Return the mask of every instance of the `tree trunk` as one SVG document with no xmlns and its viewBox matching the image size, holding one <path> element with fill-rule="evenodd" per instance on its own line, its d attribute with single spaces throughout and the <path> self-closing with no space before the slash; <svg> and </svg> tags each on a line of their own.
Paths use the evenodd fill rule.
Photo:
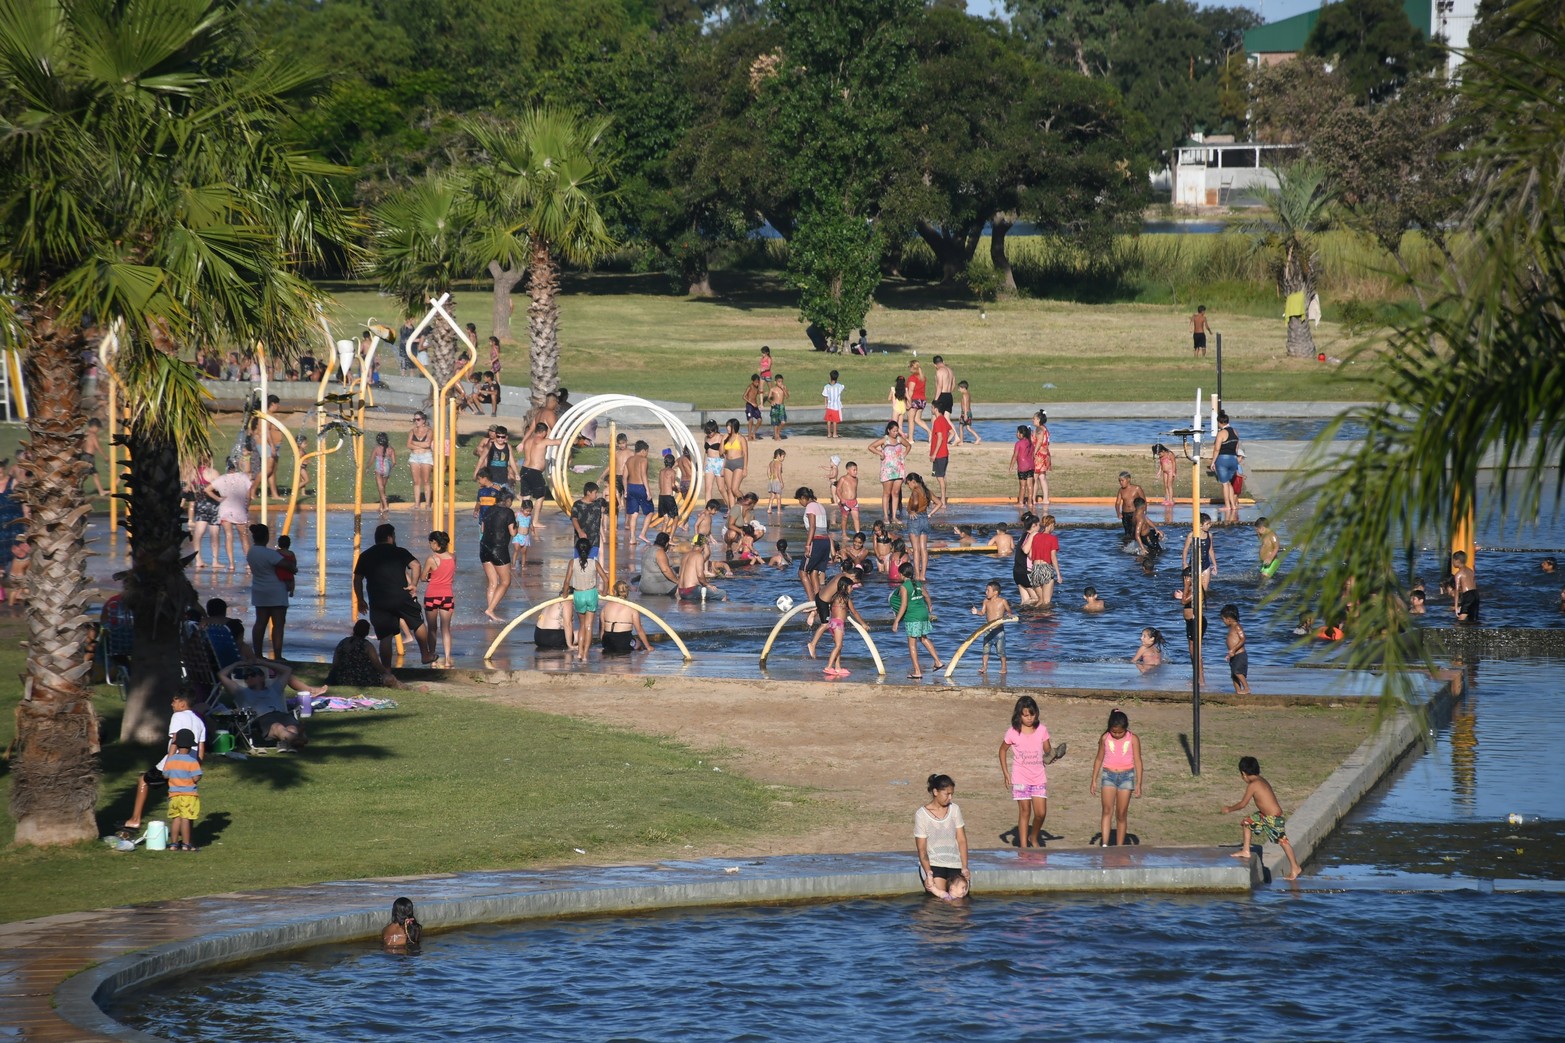
<svg viewBox="0 0 1565 1043">
<path fill-rule="evenodd" d="M 431 371 L 438 383 L 443 387 L 458 368 L 458 351 L 460 343 L 456 331 L 441 317 L 437 315 L 426 328 L 424 336 L 429 354 Z M 457 318 L 456 299 L 453 294 L 446 302 L 445 309 L 454 322 Z"/>
<path fill-rule="evenodd" d="M 177 448 L 167 432 L 142 422 L 132 430 L 129 440 L 128 508 L 126 526 L 129 536 L 131 567 L 124 582 L 124 596 L 135 617 L 135 651 L 119 741 L 155 747 L 166 739 L 170 714 L 169 697 L 181 689 L 180 628 L 182 612 L 199 600 L 185 573 L 184 512 L 180 499 L 181 478 Z M 194 693 L 204 700 L 207 693 Z"/>
<path fill-rule="evenodd" d="M 998 278 L 998 287 L 1000 294 L 1013 295 L 1018 291 L 1014 275 L 1006 250 L 1006 237 L 1014 222 L 1009 216 L 996 213 L 991 220 L 991 233 L 990 252 L 991 264 Z"/>
<path fill-rule="evenodd" d="M 688 282 L 685 295 L 690 297 L 707 298 L 715 298 L 717 295 L 711 284 L 710 271 L 703 269 L 700 273 L 692 277 Z"/>
<path fill-rule="evenodd" d="M 1313 358 L 1318 354 L 1308 320 L 1297 315 L 1288 318 L 1286 345 L 1287 356 L 1298 358 Z"/>
<path fill-rule="evenodd" d="M 511 297 L 513 290 L 521 281 L 525 274 L 525 268 L 504 268 L 496 261 L 491 260 L 487 266 L 493 280 L 492 323 L 491 335 L 503 341 L 511 340 L 511 315 L 514 307 Z"/>
<path fill-rule="evenodd" d="M 87 337 L 79 327 L 56 325 L 52 314 L 36 313 L 24 341 L 28 346 L 24 359 L 30 414 L 27 424 L 34 478 L 19 493 L 32 512 L 27 531 L 33 541 L 29 599 L 26 610 L 29 638 L 22 700 L 18 708 L 10 810 L 16 822 L 15 842 L 24 845 L 70 844 L 99 836 L 93 810 L 97 800 L 99 732 L 88 684 L 91 662 L 87 649 L 94 621 L 87 611 L 89 586 L 83 569 L 85 524 L 91 505 L 81 491 L 88 466 L 80 460 L 85 430 L 80 394 Z"/>
<path fill-rule="evenodd" d="M 531 241 L 528 285 L 530 298 L 528 313 L 530 352 L 531 403 L 535 409 L 542 406 L 545 396 L 558 389 L 559 383 L 558 307 L 559 271 L 546 240 L 535 235 Z"/>
<path fill-rule="evenodd" d="M 915 229 L 934 254 L 942 270 L 941 283 L 946 284 L 955 282 L 965 270 L 972 254 L 963 238 L 920 219 L 915 223 Z"/>
</svg>

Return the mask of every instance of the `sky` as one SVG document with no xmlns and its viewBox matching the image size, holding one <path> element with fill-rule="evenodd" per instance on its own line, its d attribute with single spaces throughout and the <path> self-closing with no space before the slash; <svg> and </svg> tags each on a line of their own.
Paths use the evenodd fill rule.
<svg viewBox="0 0 1565 1043">
<path fill-rule="evenodd" d="M 1266 22 L 1274 22 L 1320 6 L 1321 0 L 1230 0 L 1225 6 L 1245 6 L 1257 11 Z M 968 0 L 967 8 L 970 13 L 986 17 L 1004 17 L 1004 0 Z"/>
</svg>

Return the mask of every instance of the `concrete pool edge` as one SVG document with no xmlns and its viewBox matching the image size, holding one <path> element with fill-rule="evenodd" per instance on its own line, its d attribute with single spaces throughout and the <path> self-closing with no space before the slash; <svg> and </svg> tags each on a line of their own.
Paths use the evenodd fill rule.
<svg viewBox="0 0 1565 1043">
<path fill-rule="evenodd" d="M 241 895 L 211 896 L 145 907 L 62 915 L 31 923 L 45 930 L 118 917 L 131 922 L 165 916 L 165 943 L 131 949 L 135 937 L 156 935 L 156 927 L 126 932 L 126 946 L 94 963 L 83 957 L 80 972 L 35 995 L 61 1030 L 37 1038 L 157 1039 L 116 1022 L 100 1007 L 128 988 L 185 971 L 246 960 L 311 945 L 371 938 L 384 923 L 391 899 L 406 892 L 418 902 L 421 918 L 433 929 L 508 920 L 734 904 L 891 897 L 916 893 L 906 853 L 874 855 L 820 855 L 659 863 L 651 866 L 562 868 L 541 873 L 517 870 L 412 879 L 343 881 Z M 1016 868 L 1016 853 L 976 851 L 972 859 L 982 892 L 1246 892 L 1258 883 L 1263 864 L 1275 871 L 1286 862 L 1276 846 L 1267 846 L 1260 860 L 1245 865 L 1209 848 L 1063 850 L 1045 852 L 1049 867 Z M 1461 674 L 1447 673 L 1421 709 L 1396 711 L 1293 812 L 1288 830 L 1303 863 L 1361 798 L 1422 740 L 1424 715 L 1445 712 L 1460 691 Z M 1208 864 L 1180 881 L 1137 879 L 1137 862 L 1170 857 Z M 260 911 L 255 924 L 229 927 L 230 917 L 212 912 L 224 905 L 241 910 L 246 902 Z M 682 872 L 698 879 L 672 883 L 644 880 L 627 887 L 626 874 Z M 429 897 L 449 880 L 456 888 L 477 884 L 470 896 Z M 582 875 L 594 878 L 591 886 L 564 884 Z M 277 921 L 279 907 L 294 911 L 291 921 Z M 499 893 L 482 893 L 486 884 Z"/>
<path fill-rule="evenodd" d="M 1450 670 L 1437 675 L 1441 682 L 1421 706 L 1398 708 L 1335 769 L 1288 818 L 1287 833 L 1299 863 L 1304 864 L 1341 821 L 1408 753 L 1423 742 L 1427 719 L 1445 714 L 1464 690 L 1464 677 L 1460 671 Z M 1263 850 L 1262 863 L 1276 877 L 1287 869 L 1287 858 L 1278 845 L 1268 843 Z"/>
<path fill-rule="evenodd" d="M 431 932 L 491 923 L 562 917 L 624 914 L 705 907 L 906 897 L 918 894 L 915 863 L 906 851 L 852 855 L 793 855 L 754 859 L 710 859 L 631 866 L 569 868 L 543 872 L 507 871 L 415 879 L 363 880 L 350 908 L 198 933 L 91 964 L 53 990 L 54 1012 L 73 1026 L 102 1038 L 143 1041 L 160 1040 L 116 1021 L 104 1009 L 127 990 L 176 975 L 317 945 L 373 939 L 384 925 L 393 896 L 414 895 L 421 921 Z M 1193 893 L 1247 894 L 1261 881 L 1259 860 L 1242 863 L 1210 848 L 1111 848 L 1036 852 L 976 851 L 970 857 L 976 883 L 987 894 Z M 270 907 L 290 896 L 316 893 L 335 901 L 332 884 L 257 893 Z M 492 892 L 429 898 L 428 890 L 471 883 L 499 885 Z M 678 882 L 656 879 L 673 872 L 682 875 Z"/>
</svg>

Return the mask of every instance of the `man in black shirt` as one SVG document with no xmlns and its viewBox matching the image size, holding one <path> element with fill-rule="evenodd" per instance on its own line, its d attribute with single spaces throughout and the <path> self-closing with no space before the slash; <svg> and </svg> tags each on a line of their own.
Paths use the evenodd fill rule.
<svg viewBox="0 0 1565 1043">
<path fill-rule="evenodd" d="M 495 610 L 508 589 L 511 577 L 512 540 L 517 530 L 515 515 L 511 507 L 511 495 L 508 489 L 501 488 L 496 495 L 496 503 L 485 513 L 482 523 L 482 534 L 479 551 L 479 560 L 483 564 L 487 582 L 485 616 L 494 621 L 505 622 L 495 614 Z"/>
<path fill-rule="evenodd" d="M 415 595 L 420 568 L 416 557 L 396 544 L 394 525 L 380 524 L 375 531 L 375 545 L 361 553 L 354 570 L 354 590 L 361 614 L 366 614 L 380 643 L 380 656 L 383 663 L 390 665 L 395 649 L 395 640 L 405 622 L 419 645 L 422 663 L 434 662 L 433 646 Z"/>
</svg>

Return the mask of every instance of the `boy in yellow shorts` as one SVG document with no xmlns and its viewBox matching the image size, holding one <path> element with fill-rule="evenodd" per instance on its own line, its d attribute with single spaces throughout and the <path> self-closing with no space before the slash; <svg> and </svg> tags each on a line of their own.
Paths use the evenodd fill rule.
<svg viewBox="0 0 1565 1043">
<path fill-rule="evenodd" d="M 192 824 L 200 815 L 200 801 L 198 793 L 198 782 L 202 774 L 201 765 L 194 752 L 196 742 L 194 734 L 190 729 L 179 729 L 174 738 L 175 751 L 166 758 L 163 772 L 167 778 L 170 792 L 169 816 L 171 821 L 169 850 L 193 852 L 197 850 L 192 841 Z"/>
</svg>

